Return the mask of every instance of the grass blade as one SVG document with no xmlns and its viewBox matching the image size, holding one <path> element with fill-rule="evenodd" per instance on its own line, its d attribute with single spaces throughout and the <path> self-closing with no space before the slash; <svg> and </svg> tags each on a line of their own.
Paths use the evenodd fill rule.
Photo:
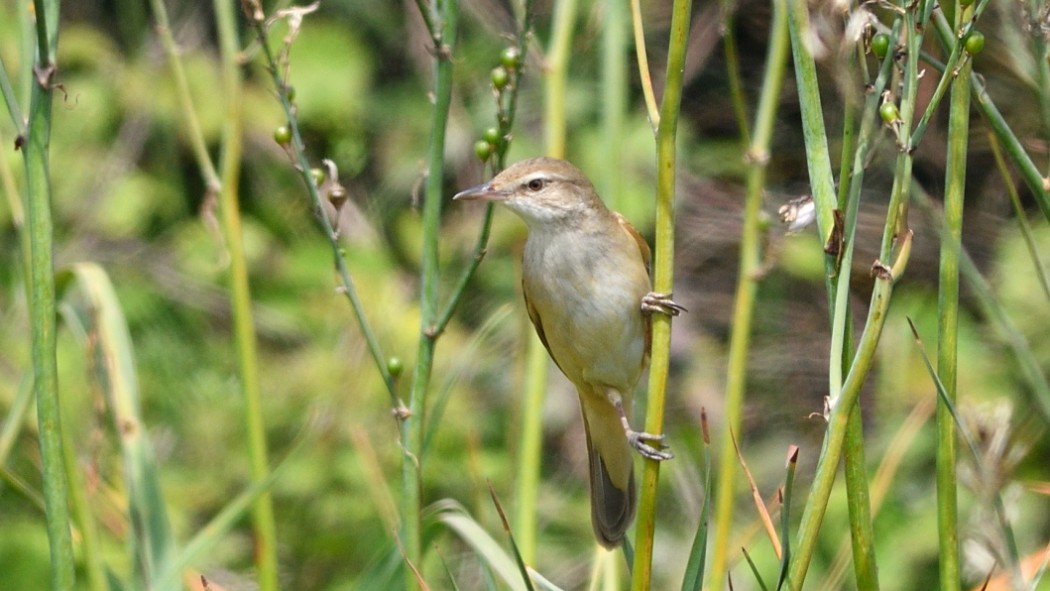
<svg viewBox="0 0 1050 591">
<path fill-rule="evenodd" d="M 781 512 L 781 538 L 783 542 L 783 554 L 781 560 L 781 568 L 777 586 L 777 590 L 781 589 L 787 578 L 789 563 L 791 554 L 790 547 L 790 514 L 793 483 L 796 471 L 799 452 L 799 448 L 793 445 L 789 447 L 786 469 L 786 477 L 783 492 L 783 502 Z"/>
<path fill-rule="evenodd" d="M 759 571 L 746 549 L 742 546 L 741 550 L 759 586 L 762 591 L 768 591 L 768 588 L 763 580 Z"/>
<path fill-rule="evenodd" d="M 707 420 L 706 409 L 701 408 L 701 423 L 703 439 L 703 446 L 704 468 L 702 476 L 704 480 L 704 494 L 697 531 L 690 551 L 685 573 L 682 584 L 682 591 L 691 591 L 701 589 L 706 568 L 706 555 L 709 526 L 711 483 L 711 466 L 710 437 Z"/>
<path fill-rule="evenodd" d="M 501 504 L 498 499 L 491 483 L 488 483 L 489 492 L 500 518 L 504 529 L 508 536 L 515 561 L 528 591 L 535 591 L 530 579 L 528 570 L 512 534 L 509 522 Z"/>
<path fill-rule="evenodd" d="M 500 545 L 457 503 L 451 500 L 444 500 L 432 506 L 430 510 L 432 520 L 443 525 L 457 535 L 476 552 L 479 557 L 514 591 L 527 591 L 528 587 L 521 579 L 518 568 L 514 561 Z"/>
<path fill-rule="evenodd" d="M 157 584 L 156 575 L 166 568 L 174 556 L 175 546 L 160 485 L 155 458 L 143 424 L 131 337 L 112 284 L 106 272 L 97 264 L 81 262 L 59 276 L 60 291 L 65 293 L 69 310 L 65 320 L 78 323 L 86 337 L 94 368 L 105 397 L 119 442 L 123 459 L 128 497 L 132 553 L 138 580 L 146 589 L 178 589 L 177 578 L 166 586 Z"/>
</svg>

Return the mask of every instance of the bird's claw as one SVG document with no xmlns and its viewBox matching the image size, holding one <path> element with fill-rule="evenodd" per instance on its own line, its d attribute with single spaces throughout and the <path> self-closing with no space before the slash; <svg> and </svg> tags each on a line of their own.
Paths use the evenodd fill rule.
<svg viewBox="0 0 1050 591">
<path fill-rule="evenodd" d="M 643 456 L 649 459 L 660 461 L 668 460 L 674 457 L 665 444 L 663 444 L 664 435 L 628 430 L 627 437 L 629 445 L 639 452 Z M 658 444 L 659 448 L 652 446 L 647 442 L 654 442 Z"/>
<path fill-rule="evenodd" d="M 682 312 L 688 311 L 685 307 L 678 304 L 671 299 L 672 293 L 665 293 L 650 292 L 643 297 L 641 303 L 641 308 L 643 312 L 650 313 L 661 313 L 673 317 L 677 316 Z"/>
</svg>

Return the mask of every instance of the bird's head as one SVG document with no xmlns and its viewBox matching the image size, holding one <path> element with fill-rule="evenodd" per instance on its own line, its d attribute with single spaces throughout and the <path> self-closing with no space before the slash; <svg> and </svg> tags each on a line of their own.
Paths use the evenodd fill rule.
<svg viewBox="0 0 1050 591">
<path fill-rule="evenodd" d="M 453 197 L 457 200 L 473 200 L 499 202 L 515 212 L 531 226 L 569 221 L 605 209 L 591 183 L 581 171 L 567 161 L 551 158 L 542 157 L 519 162 L 507 168 L 487 183 L 462 191 Z"/>
</svg>

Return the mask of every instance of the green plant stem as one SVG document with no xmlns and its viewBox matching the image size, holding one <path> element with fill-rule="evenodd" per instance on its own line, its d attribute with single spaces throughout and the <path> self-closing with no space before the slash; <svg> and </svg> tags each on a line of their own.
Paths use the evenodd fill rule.
<svg viewBox="0 0 1050 591">
<path fill-rule="evenodd" d="M 957 25 L 955 29 L 954 41 L 950 46 L 950 53 L 937 86 L 911 136 L 911 145 L 917 146 L 930 120 L 940 103 L 950 84 L 959 77 L 963 65 L 970 68 L 971 60 L 969 54 L 964 51 L 965 43 L 971 34 L 976 31 L 976 22 L 987 5 L 987 1 L 983 1 L 975 9 L 972 5 L 966 8 L 965 12 L 966 18 L 962 22 L 957 18 Z M 957 4 L 955 10 L 957 17 L 962 13 L 964 7 Z"/>
<path fill-rule="evenodd" d="M 340 290 L 347 299 L 378 371 L 389 395 L 393 409 L 399 413 L 407 410 L 397 393 L 395 382 L 387 367 L 387 359 L 370 324 L 348 268 L 344 252 L 330 220 L 327 215 L 318 215 L 318 221 L 332 249 L 335 267 L 341 283 Z M 283 78 L 275 56 L 269 45 L 265 25 L 265 15 L 254 10 L 248 22 L 256 33 L 256 37 L 266 59 L 267 69 L 275 85 L 278 99 L 292 133 L 292 140 L 289 145 L 293 162 L 305 184 L 313 207 L 318 212 L 325 212 L 325 205 L 311 171 L 311 166 L 307 158 L 295 111 L 288 95 L 289 86 Z M 254 19 L 257 14 L 260 20 Z"/>
<path fill-rule="evenodd" d="M 961 239 L 968 139 L 969 132 L 971 60 L 967 60 L 957 70 L 951 85 L 944 199 L 944 210 L 947 232 L 941 241 L 938 294 L 938 373 L 945 388 L 945 396 L 954 403 L 956 399 L 958 358 L 959 272 L 959 256 L 956 244 Z M 946 404 L 939 404 L 937 410 L 938 439 L 936 457 L 936 469 L 940 588 L 945 591 L 958 590 L 960 586 L 958 515 L 957 446 L 956 425 Z M 956 32 L 961 31 L 972 16 L 972 8 L 966 8 L 956 2 Z M 944 74 L 945 79 L 955 72 L 950 71 Z"/>
<path fill-rule="evenodd" d="M 787 16 L 783 3 L 774 3 L 765 73 L 754 127 L 747 153 L 748 170 L 739 266 L 733 312 L 727 369 L 724 423 L 721 428 L 720 455 L 715 502 L 715 531 L 710 569 L 710 584 L 712 588 L 722 588 L 728 565 L 729 540 L 732 529 L 732 516 L 735 503 L 736 447 L 733 441 L 733 433 L 739 433 L 744 395 L 747 383 L 747 365 L 758 284 L 761 278 L 762 254 L 762 208 L 770 146 L 789 53 L 789 38 L 787 30 Z"/>
<path fill-rule="evenodd" d="M 269 462 L 262 406 L 255 327 L 253 322 L 249 280 L 243 242 L 238 196 L 242 143 L 242 82 L 238 59 L 239 46 L 233 3 L 221 0 L 214 0 L 219 37 L 223 75 L 224 121 L 220 171 L 220 190 L 218 196 L 225 245 L 229 256 L 229 283 L 234 336 L 236 345 L 241 391 L 244 401 L 250 469 L 253 482 L 263 482 L 269 474 Z M 276 591 L 278 583 L 276 526 L 271 495 L 267 492 L 259 496 L 253 505 L 252 514 L 255 547 L 253 553 L 261 591 Z"/>
<path fill-rule="evenodd" d="M 914 323 L 908 318 L 908 323 L 927 369 L 936 386 L 939 402 L 944 405 L 951 418 L 956 424 L 959 433 L 971 452 L 979 474 L 990 474 L 983 460 L 983 456 L 976 443 L 976 439 L 972 437 L 959 415 L 955 403 L 948 394 L 945 386 L 940 379 L 929 358 Z M 1013 530 L 1008 518 L 1001 494 L 997 490 L 992 493 L 992 504 L 1006 547 L 1006 568 L 1010 571 L 1012 589 L 1023 589 L 1028 587 L 1020 567 L 1020 558 Z M 1031 588 L 1035 588 L 1038 579 L 1034 579 Z M 942 229 L 947 230 L 947 225 L 943 224 Z M 941 236 L 948 236 L 946 230 Z M 956 243 L 957 247 L 961 248 L 960 244 Z"/>
<path fill-rule="evenodd" d="M 602 33 L 602 65 L 601 80 L 603 101 L 601 101 L 605 163 L 599 189 L 607 205 L 615 211 L 622 211 L 624 195 L 623 184 L 623 141 L 628 88 L 627 75 L 627 60 L 628 6 L 621 0 L 604 0 L 605 23 Z"/>
<path fill-rule="evenodd" d="M 891 277 L 880 277 L 876 279 L 865 329 L 858 344 L 856 358 L 845 381 L 837 403 L 832 409 L 828 427 L 813 483 L 799 527 L 798 542 L 789 566 L 787 583 L 790 589 L 797 590 L 802 589 L 805 576 L 816 545 L 817 537 L 842 453 L 843 444 L 848 428 L 849 415 L 872 364 L 888 308 L 893 286 Z"/>
<path fill-rule="evenodd" d="M 843 373 L 848 371 L 855 352 L 852 347 L 854 331 L 849 293 L 849 284 L 852 270 L 856 226 L 865 165 L 872 138 L 880 96 L 892 69 L 892 56 L 886 56 L 864 105 L 859 139 L 854 132 L 854 107 L 847 101 L 843 138 L 843 149 L 840 165 L 838 205 L 844 213 L 843 251 L 834 276 L 826 278 L 831 304 L 832 343 L 829 364 L 829 392 L 841 391 Z M 863 432 L 862 412 L 859 403 L 850 412 L 844 444 L 844 470 L 851 535 L 851 546 L 856 584 L 859 591 L 879 589 L 871 506 Z M 891 45 L 895 43 L 901 24 L 897 19 L 892 30 Z M 867 70 L 862 54 L 852 65 L 860 64 L 866 78 Z"/>
<path fill-rule="evenodd" d="M 993 133 L 988 133 L 988 139 L 998 168 L 1011 202 L 1017 222 L 1040 284 L 1048 302 L 1050 302 L 1050 280 L 1047 276 L 1044 263 L 1040 254 L 1023 206 L 998 142 Z"/>
<path fill-rule="evenodd" d="M 209 194 L 216 195 L 220 192 L 221 181 L 208 152 L 202 129 L 193 106 L 193 102 L 184 68 L 179 57 L 180 53 L 172 34 L 166 7 L 163 0 L 151 0 L 151 8 L 156 20 L 156 30 L 164 48 L 175 84 L 176 95 L 185 123 L 185 129 L 188 135 L 193 153 Z"/>
<path fill-rule="evenodd" d="M 490 203 L 486 207 L 478 237 L 475 243 L 470 263 L 464 270 L 452 291 L 448 301 L 436 324 L 436 333 L 441 334 L 451 320 L 466 289 L 485 256 L 493 218 L 494 206 Z M 508 92 L 504 92 L 500 97 L 498 124 L 501 138 L 508 138 L 512 131 L 514 122 L 521 77 L 525 68 L 525 58 L 522 57 L 521 66 L 513 70 L 513 81 Z M 521 57 L 526 55 L 528 42 L 532 35 L 533 0 L 526 0 L 523 7 L 524 11 L 522 26 L 518 34 L 517 43 L 518 53 Z M 500 141 L 497 147 L 495 171 L 502 170 L 505 166 L 506 155 L 510 141 Z"/>
<path fill-rule="evenodd" d="M 1043 177 L 1020 141 L 991 99 L 980 76 L 971 76 L 972 97 L 977 108 L 981 111 L 1006 153 L 1017 168 L 1047 220 L 1050 221 L 1050 178 Z M 951 49 L 955 41 L 953 29 L 941 11 L 934 11 L 932 19 L 935 31 L 943 47 Z"/>
<path fill-rule="evenodd" d="M 440 22 L 443 28 L 440 36 L 444 44 L 435 48 L 434 111 L 427 160 L 427 174 L 422 215 L 423 231 L 420 308 L 421 313 L 419 343 L 411 387 L 408 411 L 401 424 L 403 453 L 402 472 L 403 491 L 400 540 L 406 561 L 414 568 L 421 568 L 423 559 L 421 530 L 423 457 L 422 450 L 426 420 L 426 405 L 437 337 L 436 323 L 438 319 L 439 241 L 440 221 L 443 195 L 445 136 L 451 101 L 453 68 L 452 53 L 458 25 L 458 0 L 441 0 L 436 4 L 438 17 L 434 22 Z M 417 585 L 421 583 L 410 577 Z"/>
<path fill-rule="evenodd" d="M 676 150 L 677 128 L 681 102 L 686 49 L 688 41 L 692 1 L 688 0 L 675 0 L 672 11 L 665 86 L 660 109 L 660 121 L 656 136 L 657 163 L 656 234 L 654 264 L 654 289 L 658 292 L 671 294 L 673 286 Z M 632 573 L 632 589 L 639 591 L 650 588 L 655 521 L 656 490 L 659 477 L 659 462 L 654 460 L 644 461 L 638 512 L 635 550 Z M 652 349 L 645 426 L 648 433 L 662 433 L 670 348 L 671 318 L 657 313 L 652 319 Z"/>
<path fill-rule="evenodd" d="M 59 3 L 54 0 L 34 0 L 37 41 L 33 70 L 36 80 L 32 85 L 26 141 L 22 148 L 27 188 L 27 215 L 30 251 L 30 299 L 33 382 L 37 410 L 46 520 L 51 560 L 51 589 L 56 590 L 71 590 L 75 584 L 74 563 L 71 536 L 68 491 L 63 453 L 56 353 L 56 313 L 49 153 L 55 60 L 57 44 Z"/>
<path fill-rule="evenodd" d="M 743 145 L 748 147 L 751 143 L 747 109 L 747 102 L 742 83 L 735 31 L 735 20 L 736 4 L 735 0 L 721 0 L 723 50 L 725 54 L 726 68 L 732 105 L 734 114 Z"/>
<path fill-rule="evenodd" d="M 911 175 L 911 156 L 908 146 L 902 146 L 898 154 L 894 185 L 888 209 L 880 256 L 873 268 L 875 282 L 866 324 L 841 390 L 833 390 L 830 402 L 831 413 L 812 488 L 807 500 L 798 535 L 799 541 L 788 567 L 788 584 L 791 589 L 801 589 L 812 557 L 849 428 L 850 416 L 871 365 L 888 310 L 894 280 L 903 272 L 910 254 L 910 232 L 902 227 L 906 218 L 906 201 Z M 847 309 L 848 279 L 862 176 L 857 173 L 863 170 L 871 133 L 872 108 L 877 102 L 877 93 L 872 93 L 867 102 L 854 163 L 854 175 L 850 182 L 850 197 L 847 202 L 844 262 L 839 270 L 836 291 L 833 337 L 844 343 Z M 901 137 L 907 139 L 914 111 L 914 100 L 917 84 L 917 62 L 921 40 L 916 23 L 916 12 L 925 14 L 924 3 L 905 10 L 903 31 L 907 36 L 908 50 L 900 112 Z M 801 20 L 806 5 L 796 0 L 791 6 L 799 21 L 798 31 L 792 30 L 793 47 L 798 65 L 800 50 L 806 51 L 800 35 L 809 26 Z M 800 95 L 812 84 L 807 96 L 815 96 L 816 81 L 800 77 Z M 889 64 L 885 60 L 876 86 L 885 84 Z M 832 367 L 841 359 L 833 348 Z M 889 266 L 895 245 L 898 249 L 895 262 Z M 810 141 L 807 137 L 807 154 L 811 153 Z M 867 579 L 859 576 L 858 585 Z"/>
<path fill-rule="evenodd" d="M 644 28 L 641 15 L 640 0 L 630 0 L 633 33 L 638 70 L 648 117 L 654 133 L 658 130 L 660 118 L 659 109 L 655 98 L 645 44 Z"/>
<path fill-rule="evenodd" d="M 861 408 L 860 404 L 854 404 L 849 414 L 844 442 L 844 473 L 847 491 L 847 496 L 855 576 L 857 589 L 861 591 L 873 591 L 879 588 L 867 471 L 865 457 Z"/>
<path fill-rule="evenodd" d="M 555 4 L 550 46 L 545 61 L 545 92 L 544 137 L 547 155 L 556 158 L 564 158 L 566 154 L 565 136 L 566 138 L 565 100 L 571 44 L 577 9 L 577 0 L 560 0 Z"/>
<path fill-rule="evenodd" d="M 542 458 L 542 422 L 549 364 L 547 351 L 530 328 L 526 344 L 524 392 L 522 404 L 520 443 L 516 482 L 517 490 L 517 514 L 514 532 L 519 550 L 527 563 L 534 563 L 536 558 L 537 536 L 538 496 Z"/>
</svg>

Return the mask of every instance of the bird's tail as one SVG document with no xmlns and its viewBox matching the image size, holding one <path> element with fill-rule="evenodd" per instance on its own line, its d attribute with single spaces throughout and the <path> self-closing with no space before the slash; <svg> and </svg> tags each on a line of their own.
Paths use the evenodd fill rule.
<svg viewBox="0 0 1050 591">
<path fill-rule="evenodd" d="M 606 401 L 596 404 L 581 397 L 590 468 L 592 523 L 597 541 L 607 548 L 614 548 L 620 544 L 634 516 L 636 501 L 636 496 L 633 467 L 633 457 L 617 412 L 613 406 Z"/>
</svg>

